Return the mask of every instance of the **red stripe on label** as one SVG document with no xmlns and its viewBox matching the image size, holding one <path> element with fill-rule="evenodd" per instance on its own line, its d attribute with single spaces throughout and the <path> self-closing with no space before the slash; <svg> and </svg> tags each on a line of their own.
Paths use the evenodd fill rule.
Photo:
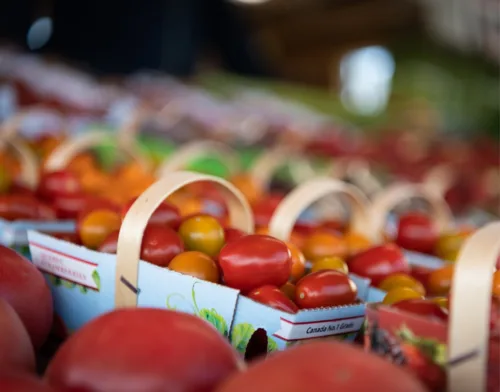
<svg viewBox="0 0 500 392">
<path fill-rule="evenodd" d="M 89 265 L 96 267 L 99 265 L 96 263 L 90 262 L 86 260 L 61 252 L 55 250 L 39 244 L 33 242 L 29 242 L 29 245 L 58 255 L 61 256 Z"/>
</svg>

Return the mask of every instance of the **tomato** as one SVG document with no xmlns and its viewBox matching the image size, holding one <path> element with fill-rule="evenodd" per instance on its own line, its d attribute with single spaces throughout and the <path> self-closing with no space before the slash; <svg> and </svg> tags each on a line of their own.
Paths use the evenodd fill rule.
<svg viewBox="0 0 500 392">
<path fill-rule="evenodd" d="M 307 260 L 314 262 L 316 259 L 327 256 L 332 256 L 345 257 L 347 253 L 347 247 L 341 236 L 331 233 L 318 231 L 313 233 L 306 238 L 303 249 L 303 253 Z"/>
<path fill-rule="evenodd" d="M 411 267 L 410 274 L 411 276 L 420 282 L 426 287 L 429 276 L 432 272 L 433 271 L 431 268 L 420 266 L 416 266 L 412 265 Z"/>
<path fill-rule="evenodd" d="M 100 208 L 107 209 L 118 212 L 120 207 L 117 204 L 103 198 L 82 193 L 78 193 L 71 195 L 64 195 L 58 196 L 54 199 L 53 204 L 57 214 L 60 219 L 76 219 L 81 215 L 83 215 L 88 212 Z"/>
<path fill-rule="evenodd" d="M 196 250 L 213 257 L 217 255 L 224 244 L 224 230 L 220 223 L 213 217 L 206 215 L 200 215 L 187 219 L 181 223 L 178 232 L 184 243 L 187 250 Z"/>
<path fill-rule="evenodd" d="M 77 177 L 72 173 L 68 171 L 53 171 L 55 172 L 44 173 L 41 177 L 37 192 L 41 198 L 51 201 L 57 196 L 74 194 L 79 193 L 82 189 L 81 185 Z"/>
<path fill-rule="evenodd" d="M 406 274 L 400 273 L 396 273 L 385 278 L 379 283 L 378 288 L 384 291 L 388 292 L 395 288 L 402 287 L 407 287 L 412 289 L 418 292 L 425 297 L 425 289 L 422 283 L 410 276 Z"/>
<path fill-rule="evenodd" d="M 40 204 L 36 198 L 26 195 L 0 195 L 0 218 L 11 221 L 18 220 L 36 220 L 39 216 L 39 206 Z"/>
<path fill-rule="evenodd" d="M 291 256 L 291 252 L 285 243 L 269 236 L 261 235 L 247 235 L 236 240 L 224 246 L 221 251 L 218 258 L 226 285 L 241 290 L 243 293 L 247 293 L 253 289 L 267 285 L 271 285 L 279 287 L 286 283 L 290 277 L 292 265 Z"/>
<path fill-rule="evenodd" d="M 362 235 L 351 231 L 350 231 L 345 234 L 343 238 L 347 246 L 349 255 L 352 256 L 368 249 L 372 246 L 371 241 Z"/>
<path fill-rule="evenodd" d="M 168 265 L 168 268 L 177 272 L 215 283 L 219 282 L 219 271 L 215 262 L 207 255 L 201 252 L 195 251 L 187 251 L 179 254 L 172 259 Z"/>
<path fill-rule="evenodd" d="M 386 277 L 396 273 L 403 273 L 408 274 L 410 270 L 409 265 L 403 253 L 399 247 L 393 244 L 386 244 L 374 247 L 373 247 L 354 256 L 348 264 L 350 272 L 360 276 L 371 279 L 373 285 L 377 285 Z"/>
<path fill-rule="evenodd" d="M 331 232 L 335 234 L 341 233 L 342 232 L 344 228 L 344 224 L 340 221 L 335 219 L 330 219 L 323 221 L 320 226 L 322 230 Z"/>
<path fill-rule="evenodd" d="M 47 204 L 40 202 L 38 202 L 38 218 L 39 220 L 48 221 L 53 221 L 57 219 L 57 215 L 55 209 L 51 206 Z"/>
<path fill-rule="evenodd" d="M 492 291 L 493 295 L 500 297 L 500 272 L 498 269 L 493 275 L 493 280 Z"/>
<path fill-rule="evenodd" d="M 255 289 L 248 293 L 248 298 L 260 303 L 267 305 L 275 309 L 289 313 L 295 314 L 299 310 L 297 306 L 281 291 L 276 287 L 271 285 L 268 285 Z"/>
<path fill-rule="evenodd" d="M 261 199 L 253 203 L 252 208 L 254 216 L 255 225 L 259 227 L 263 226 L 267 226 L 274 212 L 279 204 L 283 198 L 283 196 L 274 194 L 275 195 L 268 195 Z"/>
<path fill-rule="evenodd" d="M 175 229 L 179 226 L 181 218 L 178 208 L 171 204 L 167 202 L 162 202 L 153 213 L 148 223 L 152 224 L 156 224 L 163 225 L 171 227 Z M 130 208 L 137 198 L 132 198 L 122 209 L 122 220 Z"/>
<path fill-rule="evenodd" d="M 111 233 L 119 229 L 121 224 L 120 215 L 114 211 L 106 209 L 96 209 L 82 216 L 77 227 L 77 231 L 83 245 L 91 249 L 97 249 L 109 235 Z"/>
<path fill-rule="evenodd" d="M 306 236 L 294 230 L 290 235 L 289 242 L 290 243 L 292 243 L 298 247 L 299 249 L 303 249 L 303 247 L 305 243 Z"/>
<path fill-rule="evenodd" d="M 246 174 L 237 174 L 229 179 L 230 182 L 243 194 L 250 204 L 252 204 L 258 200 L 264 195 L 264 191 L 254 180 L 250 175 Z"/>
<path fill-rule="evenodd" d="M 391 305 L 401 301 L 412 299 L 424 299 L 424 296 L 418 292 L 408 287 L 396 287 L 389 291 L 385 296 L 383 300 L 383 304 L 387 305 Z"/>
<path fill-rule="evenodd" d="M 296 222 L 293 228 L 293 232 L 294 232 L 305 237 L 309 236 L 310 235 L 319 229 L 319 226 L 315 223 L 301 221 L 297 221 L 299 222 Z"/>
<path fill-rule="evenodd" d="M 96 160 L 92 154 L 88 153 L 81 153 L 76 156 L 68 163 L 67 168 L 70 171 L 76 174 L 82 174 L 86 171 L 91 170 L 97 170 L 97 164 Z"/>
<path fill-rule="evenodd" d="M 324 270 L 308 274 L 296 284 L 296 304 L 302 309 L 308 309 L 339 306 L 351 304 L 355 302 L 357 294 L 357 288 L 354 282 L 345 274 L 341 272 L 333 270 Z"/>
<path fill-rule="evenodd" d="M 433 319 L 446 322 L 448 319 L 448 311 L 442 307 L 431 300 L 421 299 L 406 299 L 393 304 L 392 307 L 400 310 L 419 315 Z"/>
<path fill-rule="evenodd" d="M 97 250 L 100 252 L 105 253 L 116 254 L 117 252 L 117 247 L 119 234 L 119 230 L 116 230 L 109 234 L 106 238 L 101 244 Z"/>
<path fill-rule="evenodd" d="M 404 215 L 399 218 L 397 234 L 395 242 L 402 248 L 422 253 L 432 254 L 435 248 L 439 235 L 437 230 L 430 217 L 426 214 L 418 212 L 412 212 Z"/>
<path fill-rule="evenodd" d="M 228 227 L 224 229 L 224 234 L 225 242 L 226 244 L 238 239 L 248 234 L 238 229 Z"/>
<path fill-rule="evenodd" d="M 195 214 L 199 214 L 203 212 L 204 207 L 203 202 L 200 198 L 182 192 L 180 193 L 175 193 L 168 198 L 167 199 L 168 202 L 177 207 L 181 216 L 184 217 Z"/>
<path fill-rule="evenodd" d="M 447 297 L 433 297 L 435 298 L 431 298 L 430 300 L 441 307 L 445 309 L 448 309 L 448 302 L 449 302 Z"/>
<path fill-rule="evenodd" d="M 323 270 L 336 270 L 343 273 L 348 274 L 348 267 L 344 260 L 338 257 L 334 256 L 326 256 L 316 260 L 312 266 L 311 272 L 315 272 Z"/>
<path fill-rule="evenodd" d="M 1 166 L 0 167 L 0 194 L 5 193 L 7 193 L 10 189 L 12 185 L 12 177 L 10 173 L 5 167 Z"/>
<path fill-rule="evenodd" d="M 446 260 L 454 262 L 462 245 L 467 238 L 471 234 L 463 232 L 451 232 L 442 234 L 438 239 L 435 248 L 435 255 L 440 258 Z"/>
<path fill-rule="evenodd" d="M 178 234 L 171 228 L 164 226 L 149 224 L 144 231 L 141 249 L 141 260 L 143 260 L 162 267 L 167 267 L 173 258 L 184 251 L 184 246 L 182 241 Z"/>
<path fill-rule="evenodd" d="M 290 300 L 294 301 L 295 299 L 296 292 L 296 288 L 294 284 L 290 282 L 288 282 L 281 286 L 280 289 Z"/>
<path fill-rule="evenodd" d="M 287 245 L 290 250 L 292 264 L 290 280 L 292 282 L 296 282 L 304 276 L 305 272 L 306 261 L 304 256 L 298 247 L 293 244 L 289 242 Z"/>
<path fill-rule="evenodd" d="M 428 279 L 426 288 L 429 295 L 440 296 L 447 295 L 450 290 L 454 271 L 453 265 L 449 265 L 436 270 L 431 272 Z"/>
</svg>

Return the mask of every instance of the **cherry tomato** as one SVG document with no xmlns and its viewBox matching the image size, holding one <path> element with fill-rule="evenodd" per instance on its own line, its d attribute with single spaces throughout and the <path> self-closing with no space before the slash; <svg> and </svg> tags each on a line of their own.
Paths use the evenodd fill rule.
<svg viewBox="0 0 500 392">
<path fill-rule="evenodd" d="M 99 247 L 97 250 L 100 252 L 105 253 L 116 254 L 117 252 L 117 247 L 119 234 L 118 230 L 109 234 Z"/>
<path fill-rule="evenodd" d="M 281 195 L 268 195 L 265 197 L 260 199 L 253 203 L 252 208 L 254 216 L 255 224 L 257 227 L 267 226 L 274 212 L 279 204 L 284 197 Z"/>
<path fill-rule="evenodd" d="M 57 216 L 61 219 L 76 219 L 81 215 L 83 215 L 88 212 L 100 208 L 107 209 L 118 212 L 120 207 L 116 204 L 103 198 L 82 193 L 77 193 L 72 195 L 66 195 L 58 196 L 54 199 L 53 203 Z"/>
<path fill-rule="evenodd" d="M 436 270 L 431 272 L 428 278 L 427 285 L 427 291 L 429 295 L 440 296 L 447 295 L 451 289 L 451 285 L 454 271 L 453 265 L 449 265 Z"/>
<path fill-rule="evenodd" d="M 251 299 L 255 301 L 269 306 L 275 309 L 289 313 L 295 314 L 299 310 L 297 306 L 281 291 L 276 287 L 271 285 L 267 285 L 253 290 L 246 296 Z"/>
<path fill-rule="evenodd" d="M 119 229 L 121 224 L 120 215 L 114 211 L 106 209 L 96 209 L 82 216 L 77 228 L 80 239 L 83 245 L 91 249 L 97 249 L 109 235 L 111 233 Z"/>
<path fill-rule="evenodd" d="M 8 170 L 4 167 L 0 165 L 0 194 L 7 193 L 10 189 L 12 185 L 12 177 Z"/>
<path fill-rule="evenodd" d="M 418 292 L 410 288 L 406 287 L 396 287 L 389 291 L 385 296 L 382 302 L 386 305 L 392 305 L 398 302 L 411 299 L 424 299 L 424 296 Z"/>
<path fill-rule="evenodd" d="M 433 270 L 427 267 L 411 265 L 410 275 L 421 283 L 426 287 L 429 276 L 432 272 Z"/>
<path fill-rule="evenodd" d="M 497 270 L 493 275 L 493 279 L 492 292 L 494 296 L 496 296 L 500 297 L 500 270 Z"/>
<path fill-rule="evenodd" d="M 342 232 L 344 228 L 344 224 L 340 221 L 335 219 L 330 219 L 323 221 L 320 226 L 322 230 L 331 232 L 335 234 L 341 233 Z"/>
<path fill-rule="evenodd" d="M 431 301 L 445 309 L 448 309 L 448 298 L 446 297 L 435 297 L 430 299 Z"/>
<path fill-rule="evenodd" d="M 471 234 L 462 232 L 451 232 L 442 234 L 437 241 L 435 248 L 435 252 L 436 256 L 444 260 L 447 260 L 453 262 L 456 260 L 459 251 L 463 243 L 467 238 Z"/>
<path fill-rule="evenodd" d="M 354 282 L 345 274 L 341 272 L 333 270 L 323 270 L 307 275 L 298 282 L 296 286 L 296 304 L 301 308 L 311 309 L 315 308 L 339 306 L 351 304 L 355 302 L 357 294 L 357 288 Z"/>
<path fill-rule="evenodd" d="M 297 246 L 289 242 L 287 244 L 289 249 L 290 249 L 292 264 L 290 280 L 291 282 L 295 282 L 302 278 L 305 273 L 305 268 L 306 262 L 304 256 Z"/>
<path fill-rule="evenodd" d="M 319 229 L 319 226 L 315 223 L 301 221 L 297 221 L 299 222 L 296 222 L 293 228 L 293 232 L 294 232 L 303 236 L 306 237 L 312 234 Z"/>
<path fill-rule="evenodd" d="M 238 174 L 230 178 L 230 182 L 243 194 L 250 204 L 252 204 L 258 200 L 264 195 L 264 191 L 254 180 L 250 175 L 244 174 Z"/>
<path fill-rule="evenodd" d="M 334 256 L 328 256 L 317 259 L 312 266 L 311 272 L 315 272 L 325 270 L 336 270 L 343 273 L 348 274 L 348 267 L 344 260 L 338 257 Z"/>
<path fill-rule="evenodd" d="M 178 231 L 185 245 L 187 250 L 196 250 L 213 257 L 217 255 L 224 244 L 224 230 L 220 223 L 213 217 L 206 215 L 201 215 L 199 216 L 195 216 L 184 221 L 181 224 Z"/>
<path fill-rule="evenodd" d="M 224 280 L 227 286 L 238 289 L 245 293 L 262 286 L 269 285 L 279 287 L 286 283 L 290 277 L 292 265 L 291 256 L 291 252 L 285 243 L 269 236 L 261 235 L 247 235 L 236 240 L 224 246 L 221 251 L 218 258 L 220 266 L 223 272 Z"/>
<path fill-rule="evenodd" d="M 53 221 L 57 219 L 57 215 L 55 209 L 51 206 L 41 202 L 38 202 L 38 219 L 45 221 Z"/>
<path fill-rule="evenodd" d="M 395 288 L 402 287 L 406 287 L 410 288 L 424 296 L 426 295 L 425 289 L 421 282 L 410 276 L 406 274 L 400 273 L 395 274 L 391 275 L 382 280 L 378 286 L 378 288 L 384 291 L 388 292 Z"/>
<path fill-rule="evenodd" d="M 426 214 L 418 212 L 412 212 L 404 215 L 399 218 L 398 230 L 395 243 L 405 249 L 428 254 L 432 254 L 435 248 L 439 235 L 437 230 L 430 217 Z"/>
<path fill-rule="evenodd" d="M 40 197 L 46 200 L 50 201 L 61 195 L 69 195 L 79 193 L 82 189 L 81 185 L 77 177 L 72 173 L 68 171 L 53 171 L 55 172 L 44 173 L 41 177 L 37 192 Z"/>
<path fill-rule="evenodd" d="M 313 233 L 306 238 L 303 250 L 304 255 L 306 259 L 312 262 L 319 258 L 327 256 L 332 256 L 345 257 L 347 254 L 347 247 L 341 236 L 331 233 L 319 231 Z"/>
<path fill-rule="evenodd" d="M 18 220 L 36 220 L 39 216 L 39 206 L 40 204 L 36 198 L 28 195 L 15 195 L 10 194 L 6 195 L 0 195 L 0 218 L 11 221 Z"/>
<path fill-rule="evenodd" d="M 289 242 L 294 244 L 295 245 L 300 249 L 303 249 L 305 242 L 306 236 L 294 230 L 290 235 L 290 237 Z"/>
<path fill-rule="evenodd" d="M 443 321 L 448 321 L 448 311 L 442 307 L 431 300 L 421 299 L 406 299 L 408 300 L 403 300 L 396 303 L 393 303 L 392 307 L 401 310 L 411 313 L 420 315 L 426 317 Z"/>
<path fill-rule="evenodd" d="M 349 255 L 352 256 L 368 249 L 372 246 L 371 241 L 362 235 L 351 231 L 350 231 L 345 234 L 343 238 L 347 246 Z"/>
<path fill-rule="evenodd" d="M 199 214 L 203 212 L 204 205 L 202 200 L 198 197 L 187 194 L 184 192 L 179 192 L 181 193 L 176 193 L 167 198 L 168 202 L 177 207 L 181 216 L 184 217 L 195 214 Z"/>
<path fill-rule="evenodd" d="M 167 267 L 173 258 L 184 251 L 184 246 L 180 237 L 174 230 L 166 226 L 154 225 L 149 224 L 144 232 L 141 249 L 141 259 L 156 265 L 163 267 Z"/>
<path fill-rule="evenodd" d="M 88 153 L 81 153 L 71 160 L 67 166 L 68 170 L 78 175 L 84 173 L 85 171 L 97 169 L 97 163 L 95 158 L 92 154 Z"/>
<path fill-rule="evenodd" d="M 224 229 L 224 233 L 225 241 L 226 244 L 238 239 L 248 234 L 238 229 L 228 227 Z"/>
<path fill-rule="evenodd" d="M 280 289 L 290 300 L 294 301 L 295 299 L 296 291 L 296 287 L 293 283 L 289 282 L 288 282 L 281 286 Z"/>
<path fill-rule="evenodd" d="M 372 280 L 372 284 L 377 285 L 385 278 L 395 273 L 403 273 L 407 274 L 411 271 L 409 265 L 402 251 L 395 244 L 383 244 L 369 249 L 354 256 L 348 264 L 350 272 L 360 276 L 368 278 Z"/>
<path fill-rule="evenodd" d="M 178 208 L 171 204 L 167 202 L 162 202 L 153 213 L 148 223 L 152 224 L 156 224 L 168 226 L 175 229 L 179 226 L 181 218 Z M 122 209 L 122 220 L 130 208 L 137 198 L 132 198 Z"/>
<path fill-rule="evenodd" d="M 189 251 L 178 254 L 170 261 L 168 268 L 177 272 L 215 283 L 219 282 L 219 271 L 215 262 L 207 255 L 201 252 L 195 251 Z"/>
</svg>

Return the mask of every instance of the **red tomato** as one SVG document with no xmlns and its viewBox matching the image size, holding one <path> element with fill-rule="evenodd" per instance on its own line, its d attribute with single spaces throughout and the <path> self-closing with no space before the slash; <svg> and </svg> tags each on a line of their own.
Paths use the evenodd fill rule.
<svg viewBox="0 0 500 392">
<path fill-rule="evenodd" d="M 412 212 L 404 215 L 399 218 L 398 230 L 395 242 L 402 248 L 422 253 L 432 254 L 439 237 L 439 234 L 430 217 L 426 214 L 418 212 Z"/>
<path fill-rule="evenodd" d="M 38 205 L 38 219 L 45 221 L 53 221 L 57 219 L 57 215 L 55 210 L 52 206 L 39 202 Z"/>
<path fill-rule="evenodd" d="M 262 226 L 267 226 L 274 212 L 279 204 L 284 197 L 280 194 L 276 194 L 272 195 L 269 195 L 259 200 L 252 205 L 252 209 L 254 214 L 255 225 L 259 227 Z"/>
<path fill-rule="evenodd" d="M 298 312 L 298 307 L 278 288 L 271 285 L 267 285 L 253 290 L 246 295 L 251 299 L 255 301 L 269 306 L 275 309 L 293 314 Z"/>
<path fill-rule="evenodd" d="M 323 270 L 304 276 L 296 285 L 296 304 L 301 308 L 311 309 L 315 308 L 339 306 L 352 304 L 356 300 L 357 292 L 357 288 L 353 281 L 345 274 L 341 272 L 333 270 Z"/>
<path fill-rule="evenodd" d="M 306 236 L 312 234 L 315 230 L 319 229 L 318 228 L 317 224 L 313 223 L 305 222 L 300 222 L 300 221 L 295 224 L 293 228 L 293 232 Z"/>
<path fill-rule="evenodd" d="M 166 226 L 154 225 L 148 225 L 144 232 L 141 250 L 141 260 L 147 261 L 158 266 L 166 267 L 175 256 L 184 251 L 184 246 L 180 237 L 174 230 Z"/>
<path fill-rule="evenodd" d="M 81 192 L 81 185 L 76 175 L 68 171 L 53 171 L 55 172 L 44 173 L 41 177 L 37 192 L 41 198 L 51 201 L 57 196 L 65 195 L 69 195 Z"/>
<path fill-rule="evenodd" d="M 3 392 L 56 392 L 60 391 L 52 388 L 49 384 L 37 377 L 29 373 L 23 372 L 8 372 L 0 375 L 0 390 Z M 73 391 L 78 392 L 78 388 Z M 85 392 L 82 389 L 81 392 Z"/>
<path fill-rule="evenodd" d="M 105 253 L 116 254 L 117 252 L 117 246 L 119 234 L 119 230 L 115 231 L 108 235 L 104 241 L 97 250 L 100 252 Z"/>
<path fill-rule="evenodd" d="M 57 215 L 61 219 L 76 219 L 94 209 L 103 208 L 115 211 L 119 211 L 119 206 L 111 201 L 107 199 L 82 193 L 76 193 L 71 195 L 66 195 L 56 196 L 53 202 Z"/>
<path fill-rule="evenodd" d="M 238 229 L 233 228 L 229 227 L 224 229 L 225 243 L 227 244 L 244 236 L 248 234 Z"/>
<path fill-rule="evenodd" d="M 410 273 L 410 275 L 419 281 L 426 287 L 427 285 L 428 280 L 429 276 L 433 270 L 427 267 L 419 266 L 411 266 Z"/>
<path fill-rule="evenodd" d="M 385 278 L 390 275 L 396 273 L 400 273 L 409 274 L 410 268 L 408 263 L 403 253 L 398 246 L 391 244 L 386 244 L 374 247 L 373 247 L 354 256 L 348 264 L 350 272 L 360 276 L 368 278 L 372 280 L 372 284 L 376 286 Z"/>
<path fill-rule="evenodd" d="M 219 264 L 223 272 L 224 280 L 227 286 L 238 289 L 245 293 L 262 286 L 271 285 L 279 287 L 288 281 L 292 267 L 290 250 L 285 243 L 269 236 L 263 235 L 247 235 L 236 240 L 224 246 L 221 251 L 218 258 Z"/>
<path fill-rule="evenodd" d="M 172 203 L 164 202 L 160 204 L 154 212 L 149 220 L 149 224 L 156 224 L 163 225 L 171 227 L 175 229 L 180 225 L 181 217 L 178 208 L 171 204 Z M 138 198 L 133 198 L 123 207 L 122 212 L 122 218 L 124 218 L 126 214 L 132 205 Z"/>
<path fill-rule="evenodd" d="M 326 220 L 322 222 L 320 226 L 321 230 L 330 231 L 334 233 L 338 233 L 343 231 L 344 227 L 344 225 L 341 221 L 330 219 L 331 220 Z"/>
<path fill-rule="evenodd" d="M 391 307 L 404 311 L 420 315 L 426 317 L 442 321 L 448 321 L 448 312 L 438 305 L 430 300 L 420 299 L 410 299 L 408 300 L 404 300 L 391 305 Z"/>
<path fill-rule="evenodd" d="M 38 219 L 40 204 L 36 198 L 26 195 L 0 195 L 0 218 L 7 220 L 33 220 Z"/>
</svg>

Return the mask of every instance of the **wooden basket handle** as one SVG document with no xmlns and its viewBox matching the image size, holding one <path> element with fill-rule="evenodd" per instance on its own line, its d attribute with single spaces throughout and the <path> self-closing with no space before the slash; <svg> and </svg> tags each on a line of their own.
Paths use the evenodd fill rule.
<svg viewBox="0 0 500 392">
<path fill-rule="evenodd" d="M 269 223 L 269 234 L 284 241 L 288 240 L 295 224 L 301 213 L 314 203 L 324 197 L 332 195 L 344 195 L 349 202 L 352 209 L 351 224 L 351 230 L 365 236 L 369 239 L 375 241 L 379 240 L 377 233 L 373 233 L 369 224 L 369 201 L 360 190 L 354 186 L 341 181 L 328 178 L 317 178 L 303 183 L 290 192 L 281 202 L 276 209 Z"/>
<path fill-rule="evenodd" d="M 478 230 L 465 241 L 456 260 L 451 292 L 452 299 L 451 303 L 448 336 L 448 391 L 453 392 L 486 391 L 490 314 L 492 283 L 492 274 L 498 257 L 500 253 L 500 220 L 489 224 Z"/>
<path fill-rule="evenodd" d="M 170 195 L 181 188 L 189 184 L 201 181 L 209 181 L 221 186 L 228 204 L 231 226 L 249 233 L 253 232 L 254 224 L 251 208 L 245 198 L 235 187 L 225 180 L 212 176 L 184 171 L 172 172 L 169 176 L 159 180 L 148 188 L 133 204 L 123 220 L 118 239 L 117 254 L 116 287 L 115 307 L 136 307 L 137 301 L 138 269 L 140 257 L 142 238 L 149 219 L 158 206 Z"/>
<path fill-rule="evenodd" d="M 161 164 L 157 171 L 157 175 L 160 179 L 171 174 L 172 172 L 185 169 L 188 164 L 194 160 L 203 156 L 215 155 L 221 158 L 232 174 L 238 173 L 241 168 L 239 158 L 237 152 L 227 145 L 220 142 L 205 140 L 207 141 L 198 141 L 186 144 L 178 149 Z"/>
<path fill-rule="evenodd" d="M 422 181 L 422 185 L 439 195 L 444 197 L 447 191 L 452 187 L 456 180 L 456 173 L 450 165 L 446 164 L 443 164 L 435 166 L 426 173 Z"/>
<path fill-rule="evenodd" d="M 31 149 L 23 142 L 15 137 L 12 137 L 4 140 L 0 139 L 0 150 L 10 147 L 17 157 L 20 163 L 21 169 L 19 181 L 23 185 L 29 189 L 34 190 L 37 188 L 39 181 L 39 168 L 37 158 Z"/>
</svg>

